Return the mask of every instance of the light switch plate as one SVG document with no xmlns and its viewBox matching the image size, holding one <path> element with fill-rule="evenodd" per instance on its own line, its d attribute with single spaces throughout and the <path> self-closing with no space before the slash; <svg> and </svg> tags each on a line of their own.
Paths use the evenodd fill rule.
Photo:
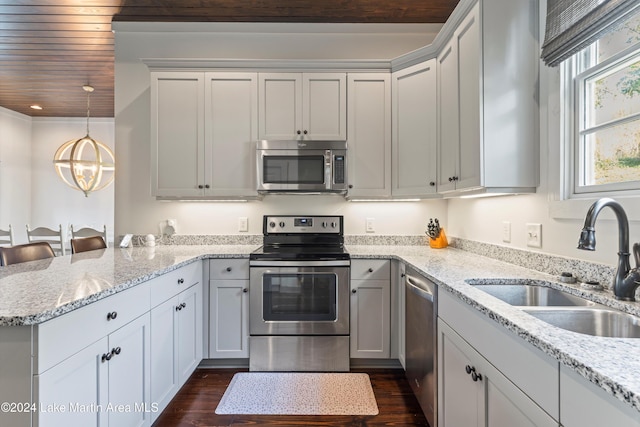
<svg viewBox="0 0 640 427">
<path fill-rule="evenodd" d="M 374 218 L 366 218 L 366 232 L 369 233 L 374 233 L 375 231 L 375 222 Z"/>
<path fill-rule="evenodd" d="M 508 221 L 503 221 L 502 224 L 502 241 L 507 243 L 511 242 L 511 223 Z"/>
<path fill-rule="evenodd" d="M 239 217 L 238 220 L 238 232 L 248 232 L 248 218 L 246 217 Z"/>
<path fill-rule="evenodd" d="M 541 224 L 533 223 L 526 223 L 526 232 L 527 246 L 541 248 Z"/>
</svg>

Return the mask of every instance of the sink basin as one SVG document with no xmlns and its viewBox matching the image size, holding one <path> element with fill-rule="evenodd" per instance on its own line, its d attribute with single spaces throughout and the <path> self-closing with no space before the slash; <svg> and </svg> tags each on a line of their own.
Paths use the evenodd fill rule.
<svg viewBox="0 0 640 427">
<path fill-rule="evenodd" d="M 545 322 L 557 327 L 579 333 L 595 336 L 603 337 L 626 338 L 640 338 L 640 318 L 629 314 L 605 308 L 601 308 L 589 307 L 590 308 L 558 309 L 523 309 L 529 314 Z"/>
<path fill-rule="evenodd" d="M 594 306 L 596 303 L 570 294 L 560 290 L 543 286 L 523 284 L 483 284 L 473 286 L 503 301 L 515 306 Z"/>
</svg>

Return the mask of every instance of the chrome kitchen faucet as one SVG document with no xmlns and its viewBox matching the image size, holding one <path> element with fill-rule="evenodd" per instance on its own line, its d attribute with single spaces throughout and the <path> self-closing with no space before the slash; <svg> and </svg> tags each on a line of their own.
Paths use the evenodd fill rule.
<svg viewBox="0 0 640 427">
<path fill-rule="evenodd" d="M 586 216 L 584 226 L 581 233 L 578 245 L 578 249 L 594 251 L 596 246 L 595 231 L 595 225 L 596 219 L 600 211 L 605 207 L 610 207 L 614 212 L 616 216 L 618 224 L 619 250 L 618 248 L 618 265 L 616 274 L 613 283 L 613 293 L 618 300 L 635 301 L 635 292 L 640 284 L 640 243 L 635 243 L 633 246 L 634 258 L 637 266 L 633 269 L 630 268 L 629 257 L 629 226 L 627 216 L 622 206 L 614 200 L 609 198 L 602 198 L 593 203 L 589 209 Z"/>
</svg>

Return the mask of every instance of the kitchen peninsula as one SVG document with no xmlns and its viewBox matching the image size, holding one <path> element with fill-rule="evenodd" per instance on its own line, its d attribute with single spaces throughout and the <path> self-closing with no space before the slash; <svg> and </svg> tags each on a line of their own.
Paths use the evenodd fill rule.
<svg viewBox="0 0 640 427">
<path fill-rule="evenodd" d="M 207 268 L 200 265 L 215 258 L 246 259 L 256 245 L 189 246 L 181 245 L 150 248 L 109 249 L 2 268 L 0 272 L 0 292 L 4 296 L 0 302 L 0 349 L 3 384 L 0 390 L 2 401 L 32 403 L 37 410 L 39 402 L 60 400 L 62 395 L 46 396 L 45 375 L 74 358 L 77 354 L 60 355 L 70 351 L 63 345 L 56 347 L 55 358 L 44 346 L 54 338 L 42 336 L 47 324 L 58 323 L 87 309 L 100 308 L 112 314 L 104 304 L 112 300 L 133 308 L 140 317 L 125 319 L 134 324 L 155 311 L 164 298 L 174 297 L 167 287 L 167 282 L 185 283 L 178 296 L 187 291 L 185 287 L 208 283 Z M 466 281 L 470 279 L 508 278 L 534 280 L 579 295 L 586 295 L 577 286 L 562 284 L 549 275 L 453 248 L 434 250 L 424 246 L 364 246 L 352 245 L 347 248 L 353 258 L 383 258 L 415 267 L 439 286 L 440 296 L 450 301 L 460 303 L 484 321 L 489 323 L 549 361 L 560 384 L 559 401 L 566 397 L 563 393 L 564 380 L 588 384 L 589 393 L 607 394 L 607 406 L 597 410 L 620 412 L 626 421 L 640 420 L 640 358 L 632 356 L 640 353 L 640 340 L 595 337 L 569 332 L 549 325 L 470 286 Z M 67 323 L 68 328 L 58 338 L 72 342 L 80 336 L 94 337 L 85 343 L 89 348 L 121 330 L 88 330 L 92 323 Z M 640 312 L 639 303 L 622 303 L 611 299 L 610 293 L 596 292 L 589 295 L 597 302 L 615 306 L 637 316 Z M 8 425 L 35 425 L 36 412 L 31 421 L 31 410 L 20 413 L 3 412 L 0 417 Z M 103 344 L 106 352 L 99 350 L 95 353 L 117 362 L 119 345 Z M 148 319 L 141 329 L 152 327 L 146 331 L 146 342 L 153 350 L 153 322 Z M 550 417 L 566 424 L 556 402 Z M 208 319 L 209 301 L 201 296 L 204 319 Z M 112 403 L 112 392 L 102 397 L 102 404 Z M 149 409 L 143 417 L 153 414 L 154 402 L 148 401 Z M 95 360 L 92 366 L 104 364 L 99 360 Z M 392 286 L 398 286 L 397 280 L 392 277 Z M 118 318 L 126 317 L 126 308 Z"/>
</svg>

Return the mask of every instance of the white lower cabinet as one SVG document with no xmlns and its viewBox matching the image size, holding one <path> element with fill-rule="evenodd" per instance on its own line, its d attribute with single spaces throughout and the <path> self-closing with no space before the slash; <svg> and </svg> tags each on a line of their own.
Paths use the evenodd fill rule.
<svg viewBox="0 0 640 427">
<path fill-rule="evenodd" d="M 350 318 L 350 357 L 355 358 L 381 358 L 386 359 L 390 357 L 390 260 L 352 260 Z"/>
<path fill-rule="evenodd" d="M 557 361 L 503 328 L 448 292 L 441 289 L 438 300 L 438 427 L 474 426 L 499 427 L 506 426 L 558 426 L 560 417 L 559 365 Z"/>
<path fill-rule="evenodd" d="M 622 402 L 599 387 L 591 383 L 565 366 L 560 367 L 560 420 L 563 427 L 613 426 L 618 427 L 640 427 L 640 413 L 630 405 Z"/>
<path fill-rule="evenodd" d="M 249 358 L 249 352 L 249 269 L 248 260 L 224 259 L 224 260 L 210 260 L 209 304 L 210 312 L 209 337 L 209 357 L 213 359 L 240 358 Z"/>
<path fill-rule="evenodd" d="M 440 402 L 438 418 L 440 427 L 474 426 L 501 427 L 505 426 L 532 427 L 551 427 L 560 425 L 475 350 L 444 322 L 440 320 L 438 324 L 439 370 L 439 394 Z"/>
<path fill-rule="evenodd" d="M 39 427 L 54 426 L 76 426 L 80 427 L 97 426 L 150 426 L 152 409 L 150 397 L 150 324 L 149 313 L 138 318 L 91 345 L 43 373 L 35 377 L 38 410 L 35 424 Z"/>
<path fill-rule="evenodd" d="M 154 406 L 151 420 L 154 421 L 193 372 L 202 358 L 202 328 L 203 324 L 202 305 L 202 286 L 199 282 L 151 310 L 151 353 L 151 401 Z"/>
</svg>

